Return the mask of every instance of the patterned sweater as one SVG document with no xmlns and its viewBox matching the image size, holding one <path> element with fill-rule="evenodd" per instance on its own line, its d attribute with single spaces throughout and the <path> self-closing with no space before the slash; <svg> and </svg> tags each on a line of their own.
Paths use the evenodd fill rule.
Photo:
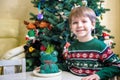
<svg viewBox="0 0 120 80">
<path fill-rule="evenodd" d="M 120 74 L 120 60 L 112 51 L 104 42 L 100 41 L 99 40 L 94 38 L 90 41 L 86 42 L 80 42 L 76 40 L 74 43 L 72 43 L 68 50 L 68 54 L 66 58 L 66 62 L 68 69 L 69 70 L 74 74 L 81 76 L 85 76 L 90 75 L 95 73 L 99 75 L 101 80 L 105 80 L 106 79 L 114 76 L 118 74 Z"/>
</svg>

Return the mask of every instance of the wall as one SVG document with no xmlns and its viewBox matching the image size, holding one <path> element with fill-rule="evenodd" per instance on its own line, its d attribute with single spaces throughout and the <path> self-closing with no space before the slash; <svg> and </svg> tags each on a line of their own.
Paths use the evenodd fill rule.
<svg viewBox="0 0 120 80">
<path fill-rule="evenodd" d="M 10 0 L 0 0 L 0 57 L 4 55 L 4 53 L 5 53 L 9 50 L 18 46 L 25 43 L 25 36 L 27 31 L 26 27 L 23 22 L 25 20 L 29 20 L 30 15 L 29 17 L 29 15 L 30 11 L 34 11 L 36 9 L 33 9 L 33 5 L 31 4 L 30 0 L 12 0 L 14 1 Z"/>
<path fill-rule="evenodd" d="M 27 30 L 24 24 L 23 23 L 24 20 L 29 20 L 30 16 L 29 14 L 30 12 L 34 12 L 38 10 L 35 10 L 32 4 L 31 5 L 31 0 L 12 0 L 14 1 L 8 0 L 0 0 L 0 20 L 5 19 L 6 19 L 6 23 L 8 19 L 9 20 L 19 20 L 19 26 L 18 26 L 20 31 L 18 32 L 20 32 L 19 35 L 19 42 L 20 40 L 19 45 L 26 43 L 25 42 L 25 35 L 27 31 L 25 30 Z"/>
<path fill-rule="evenodd" d="M 111 36 L 112 34 L 115 38 L 114 41 L 116 44 L 115 48 L 113 50 L 116 54 L 120 54 L 120 0 L 105 0 L 105 4 L 104 4 L 106 8 L 109 8 L 111 10 L 107 12 L 106 12 L 104 16 L 103 14 L 103 17 L 102 24 L 106 25 L 107 28 L 111 30 Z"/>
</svg>

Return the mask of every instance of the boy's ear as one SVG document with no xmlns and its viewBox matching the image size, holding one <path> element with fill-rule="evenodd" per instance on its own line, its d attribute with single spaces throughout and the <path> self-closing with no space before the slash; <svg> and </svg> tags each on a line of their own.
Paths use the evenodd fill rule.
<svg viewBox="0 0 120 80">
<path fill-rule="evenodd" d="M 95 29 L 95 22 L 92 22 L 93 28 L 92 26 L 92 30 Z"/>
</svg>

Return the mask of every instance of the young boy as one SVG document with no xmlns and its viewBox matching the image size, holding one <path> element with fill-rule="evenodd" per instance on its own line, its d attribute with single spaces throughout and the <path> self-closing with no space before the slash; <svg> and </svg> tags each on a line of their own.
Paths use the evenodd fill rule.
<svg viewBox="0 0 120 80">
<path fill-rule="evenodd" d="M 114 76 L 118 74 L 120 74 L 120 60 L 112 51 L 104 42 L 100 41 L 92 36 L 91 33 L 95 28 L 96 18 L 96 16 L 93 10 L 87 7 L 77 7 L 73 9 L 72 10 L 69 17 L 70 28 L 72 33 L 76 36 L 76 40 L 69 46 L 68 51 L 68 55 L 66 57 L 66 63 L 69 71 L 73 73 L 74 74 L 81 76 L 85 76 L 81 79 L 84 80 L 105 80 Z"/>
</svg>

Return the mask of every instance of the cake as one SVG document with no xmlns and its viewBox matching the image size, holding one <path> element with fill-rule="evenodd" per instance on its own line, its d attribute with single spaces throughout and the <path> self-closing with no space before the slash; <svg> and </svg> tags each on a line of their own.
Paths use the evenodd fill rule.
<svg viewBox="0 0 120 80">
<path fill-rule="evenodd" d="M 41 51 L 40 54 L 41 57 L 40 58 L 41 63 L 40 68 L 40 73 L 48 74 L 51 73 L 55 73 L 59 72 L 59 69 L 56 63 L 57 62 L 57 58 L 58 52 L 57 51 L 53 51 L 50 53 L 46 53 L 45 51 Z"/>
<path fill-rule="evenodd" d="M 49 43 L 47 47 L 46 48 L 46 49 L 41 50 L 40 54 L 40 58 L 39 58 L 41 62 L 40 69 L 39 73 L 47 74 L 51 73 L 55 73 L 59 72 L 59 69 L 56 63 L 58 61 L 57 57 L 58 53 L 54 48 L 54 46 L 50 44 Z"/>
</svg>

